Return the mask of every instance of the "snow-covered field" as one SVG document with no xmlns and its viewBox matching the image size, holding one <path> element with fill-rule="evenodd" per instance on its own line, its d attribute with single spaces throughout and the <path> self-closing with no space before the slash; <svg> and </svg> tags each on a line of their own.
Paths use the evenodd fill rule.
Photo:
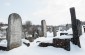
<svg viewBox="0 0 85 55">
<path fill-rule="evenodd" d="M 30 44 L 30 45 L 28 48 L 26 45 L 22 44 L 23 45 L 17 48 L 15 48 L 9 51 L 4 51 L 0 50 L 0 55 L 85 55 L 85 33 L 83 33 L 81 37 L 80 36 L 81 48 L 77 47 L 79 46 L 73 45 L 71 42 L 71 50 L 69 51 L 67 51 L 61 48 L 56 48 L 51 46 L 45 47 L 40 47 L 38 46 L 39 42 L 36 41 L 48 42 L 52 42 L 52 38 L 53 38 L 51 34 L 53 33 L 49 34 L 51 33 L 48 33 L 48 37 L 47 38 L 41 37 L 42 38 L 37 38 L 35 41 L 30 43 L 29 41 L 28 40 L 22 39 L 23 42 L 27 42 L 28 43 L 29 42 Z M 4 40 L 0 42 L 0 45 L 3 46 L 7 46 L 7 42 L 8 41 Z M 64 36 L 66 35 L 62 36 L 63 37 L 73 37 L 71 36 Z M 58 37 L 60 36 L 55 36 Z"/>
</svg>

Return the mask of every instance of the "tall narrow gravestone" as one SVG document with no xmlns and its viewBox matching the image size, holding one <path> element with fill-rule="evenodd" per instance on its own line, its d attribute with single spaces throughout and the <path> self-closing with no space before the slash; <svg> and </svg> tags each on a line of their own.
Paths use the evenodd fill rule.
<svg viewBox="0 0 85 55">
<path fill-rule="evenodd" d="M 7 43 L 8 41 L 7 45 L 7 49 L 10 50 L 17 47 L 21 46 L 22 40 L 21 42 L 22 32 L 22 22 L 21 18 L 18 14 L 14 13 L 13 13 L 11 14 L 10 14 L 8 19 L 8 23 L 7 36 Z"/>
<path fill-rule="evenodd" d="M 79 31 L 78 27 L 79 29 L 76 18 L 75 9 L 73 6 L 72 8 L 70 8 L 71 19 L 72 25 L 73 36 L 72 40 L 73 44 L 78 45 L 80 47 L 81 47 L 80 44 L 79 36 L 79 32 L 78 29 Z"/>
<path fill-rule="evenodd" d="M 53 35 L 54 37 L 57 36 L 56 29 L 56 27 L 53 27 Z"/>
<path fill-rule="evenodd" d="M 44 37 L 47 37 L 47 32 L 46 21 L 44 20 L 42 20 L 41 23 L 42 32 Z"/>
<path fill-rule="evenodd" d="M 76 19 L 77 23 L 78 35 L 78 36 L 82 35 L 82 25 L 80 20 Z"/>
</svg>

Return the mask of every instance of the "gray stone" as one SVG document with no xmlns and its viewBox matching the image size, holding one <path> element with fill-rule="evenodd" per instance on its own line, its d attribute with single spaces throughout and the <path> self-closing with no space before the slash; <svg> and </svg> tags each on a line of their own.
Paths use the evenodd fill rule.
<svg viewBox="0 0 85 55">
<path fill-rule="evenodd" d="M 26 35 L 25 36 L 25 32 L 22 32 L 22 37 L 20 38 L 25 39 Z"/>
<path fill-rule="evenodd" d="M 8 19 L 8 23 L 7 36 L 7 43 L 8 41 L 7 46 L 8 50 L 10 50 L 17 47 L 21 46 L 22 42 L 21 40 L 22 34 L 22 22 L 21 18 L 18 14 L 14 13 L 13 13 L 11 14 L 10 14 Z"/>
<path fill-rule="evenodd" d="M 82 28 L 81 21 L 77 19 L 76 18 L 77 24 L 78 36 L 82 35 Z"/>
<path fill-rule="evenodd" d="M 72 25 L 73 35 L 74 39 L 76 37 L 80 37 L 78 36 L 77 23 L 76 19 L 75 8 L 73 6 L 71 9 L 70 7 L 71 19 Z"/>
<path fill-rule="evenodd" d="M 46 21 L 44 20 L 42 20 L 41 23 L 42 32 L 44 37 L 47 37 L 47 32 Z"/>
<path fill-rule="evenodd" d="M 37 30 L 38 36 L 40 37 L 44 36 L 43 35 L 41 30 Z"/>
<path fill-rule="evenodd" d="M 38 36 L 37 32 L 33 32 L 33 35 L 32 35 L 34 39 L 38 38 Z"/>
<path fill-rule="evenodd" d="M 56 29 L 56 27 L 53 27 L 53 35 L 54 37 L 57 36 Z"/>
<path fill-rule="evenodd" d="M 81 46 L 80 47 L 80 42 L 79 38 L 80 34 L 79 35 L 80 31 L 79 27 L 80 29 L 79 25 L 80 26 L 79 22 L 76 18 L 75 8 L 73 7 L 71 8 L 70 9 L 71 18 L 72 26 L 73 36 L 72 40 L 71 40 L 73 44 L 78 45 L 80 48 Z"/>
</svg>

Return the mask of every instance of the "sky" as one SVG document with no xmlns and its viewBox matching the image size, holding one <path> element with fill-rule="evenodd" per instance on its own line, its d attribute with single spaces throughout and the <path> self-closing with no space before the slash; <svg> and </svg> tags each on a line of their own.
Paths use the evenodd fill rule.
<svg viewBox="0 0 85 55">
<path fill-rule="evenodd" d="M 76 13 L 77 20 L 78 19 L 82 21 L 85 21 L 85 0 L 0 0 L 0 22 L 7 23 L 8 23 L 8 18 L 11 13 L 16 13 L 20 15 L 22 19 L 22 22 L 25 23 L 26 21 L 30 21 L 34 24 L 38 25 L 39 24 L 40 25 L 41 24 L 41 20 L 44 20 L 42 19 L 46 20 L 47 25 L 58 25 L 71 23 L 71 20 L 69 8 L 74 7 L 75 7 Z"/>
</svg>

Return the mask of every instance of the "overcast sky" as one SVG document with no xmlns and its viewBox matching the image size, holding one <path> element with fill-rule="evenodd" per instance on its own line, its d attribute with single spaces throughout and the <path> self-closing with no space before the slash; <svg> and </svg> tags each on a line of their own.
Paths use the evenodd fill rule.
<svg viewBox="0 0 85 55">
<path fill-rule="evenodd" d="M 8 23 L 8 18 L 9 14 L 13 13 L 17 13 L 21 16 L 23 23 L 28 20 L 32 21 L 33 24 L 41 24 L 41 20 L 44 19 L 46 20 L 47 25 L 55 25 L 64 24 L 71 23 L 71 19 L 69 9 L 71 7 L 75 7 L 76 9 L 76 13 L 77 19 L 80 19 L 81 21 L 85 21 L 85 0 L 0 0 L 0 22 Z"/>
</svg>

